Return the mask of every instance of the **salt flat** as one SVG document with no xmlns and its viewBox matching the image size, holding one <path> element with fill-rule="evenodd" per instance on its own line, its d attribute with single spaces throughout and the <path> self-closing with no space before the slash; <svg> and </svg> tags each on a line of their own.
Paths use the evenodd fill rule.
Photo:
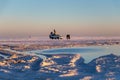
<svg viewBox="0 0 120 80">
<path fill-rule="evenodd" d="M 97 57 L 92 59 L 88 62 L 87 63 L 85 62 L 86 60 L 82 54 L 78 54 L 78 53 L 71 54 L 72 51 L 71 50 L 69 51 L 68 49 L 67 53 L 58 53 L 52 54 L 46 53 L 48 54 L 43 54 L 47 48 L 47 50 L 53 50 L 58 49 L 60 48 L 64 50 L 68 48 L 70 48 L 81 47 L 80 52 L 81 50 L 81 49 L 85 47 L 98 46 L 104 48 L 105 45 L 106 49 L 110 47 L 111 46 L 119 46 L 119 40 L 68 40 L 55 40 L 43 41 L 39 40 L 41 41 L 11 41 L 7 43 L 2 43 L 2 41 L 1 40 L 0 49 L 0 80 L 45 80 L 97 80 L 119 80 L 120 71 L 120 56 L 114 53 L 112 55 L 111 53 L 113 50 L 117 51 L 116 49 L 111 47 L 112 50 L 108 54 L 104 53 L 104 55 L 102 55 L 102 54 Z M 41 53 L 37 52 L 39 53 L 33 52 L 37 50 L 44 51 Z M 91 51 L 93 51 L 97 54 L 99 54 L 99 53 L 93 50 Z M 91 58 L 89 55 L 84 55 L 87 56 Z M 73 50 L 73 52 L 77 52 L 75 51 Z M 91 54 L 94 56 L 95 54 Z M 89 53 L 89 52 L 90 51 L 86 52 Z"/>
</svg>

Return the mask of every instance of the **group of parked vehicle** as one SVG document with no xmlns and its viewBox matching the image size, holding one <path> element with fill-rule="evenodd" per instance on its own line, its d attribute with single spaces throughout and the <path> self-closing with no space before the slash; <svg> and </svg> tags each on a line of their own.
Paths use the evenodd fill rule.
<svg viewBox="0 0 120 80">
<path fill-rule="evenodd" d="M 55 28 L 54 31 L 49 34 L 49 38 L 52 39 L 63 39 L 63 37 L 61 35 L 57 34 Z M 70 34 L 67 34 L 66 37 L 66 39 L 70 39 Z"/>
</svg>

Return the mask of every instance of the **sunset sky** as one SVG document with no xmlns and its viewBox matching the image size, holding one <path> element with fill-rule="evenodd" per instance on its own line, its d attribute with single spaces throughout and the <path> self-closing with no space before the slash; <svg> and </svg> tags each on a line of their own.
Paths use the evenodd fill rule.
<svg viewBox="0 0 120 80">
<path fill-rule="evenodd" d="M 15 37 L 15 36 L 19 37 L 23 36 L 27 36 L 31 35 L 32 36 L 46 36 L 52 31 L 50 30 L 56 29 L 58 33 L 64 35 L 68 33 L 74 36 L 120 36 L 120 0 L 0 0 L 0 37 L 11 37 L 9 36 Z"/>
</svg>

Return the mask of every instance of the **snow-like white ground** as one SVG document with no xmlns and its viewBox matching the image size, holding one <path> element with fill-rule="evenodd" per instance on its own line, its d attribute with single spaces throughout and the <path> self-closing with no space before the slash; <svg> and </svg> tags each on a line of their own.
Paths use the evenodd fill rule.
<svg viewBox="0 0 120 80">
<path fill-rule="evenodd" d="M 94 59 L 88 63 L 83 62 L 85 61 L 80 54 L 43 54 L 42 56 L 46 57 L 44 58 L 43 58 L 40 56 L 33 54 L 28 54 L 15 51 L 17 52 L 15 52 L 11 50 L 4 50 L 0 52 L 1 55 L 5 55 L 8 57 L 6 58 L 0 55 L 0 80 L 119 80 L 120 78 L 120 56 L 117 56 L 113 54 L 111 54 L 104 56 L 99 57 L 95 59 Z"/>
<path fill-rule="evenodd" d="M 49 37 L 33 37 L 35 36 L 32 37 L 28 38 L 30 37 L 18 38 L 0 38 L 0 44 L 50 44 L 52 42 L 58 42 L 59 41 L 60 43 L 68 41 L 69 42 L 77 42 L 75 43 L 82 42 L 83 43 L 88 42 L 89 43 L 97 41 L 101 42 L 102 41 L 103 42 L 108 41 L 112 41 L 112 40 L 120 42 L 120 37 L 77 37 L 73 36 L 72 35 L 71 40 L 66 40 L 65 36 L 62 40 L 51 40 L 50 41 Z"/>
<path fill-rule="evenodd" d="M 74 40 L 51 40 L 45 39 L 40 40 L 40 38 L 32 38 L 32 39 L 25 40 L 27 39 L 13 39 L 1 40 L 0 43 L 0 80 L 119 80 L 120 78 L 120 56 L 112 54 L 107 54 L 106 56 L 102 56 L 98 57 L 87 63 L 85 63 L 85 59 L 79 54 L 41 54 L 41 55 L 33 53 L 31 54 L 24 52 L 24 51 L 28 50 L 45 49 L 55 48 L 62 47 L 70 47 L 77 46 L 100 45 L 108 44 L 109 45 L 119 43 L 120 41 L 119 39 L 114 40 L 112 39 L 107 39 L 107 40 L 103 38 L 99 39 L 98 38 L 94 39 L 88 39 L 83 38 L 79 39 L 78 38 L 74 38 Z M 19 52 L 20 51 L 21 51 L 23 52 Z"/>
</svg>

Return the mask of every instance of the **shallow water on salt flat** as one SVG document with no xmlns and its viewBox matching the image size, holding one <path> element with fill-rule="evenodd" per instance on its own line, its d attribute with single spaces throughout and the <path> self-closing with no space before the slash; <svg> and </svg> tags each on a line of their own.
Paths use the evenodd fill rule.
<svg viewBox="0 0 120 80">
<path fill-rule="evenodd" d="M 85 60 L 85 62 L 90 62 L 91 60 L 101 56 L 107 55 L 112 53 L 118 55 L 120 55 L 120 45 L 107 45 L 103 46 L 94 46 L 80 47 L 65 48 L 58 48 L 52 49 L 38 50 L 30 51 L 38 54 L 80 54 Z"/>
</svg>

